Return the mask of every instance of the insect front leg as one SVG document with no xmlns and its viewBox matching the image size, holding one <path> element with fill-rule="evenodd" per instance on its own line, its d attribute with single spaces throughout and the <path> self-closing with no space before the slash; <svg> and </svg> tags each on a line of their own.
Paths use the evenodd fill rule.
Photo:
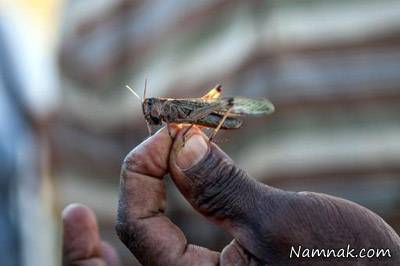
<svg viewBox="0 0 400 266">
<path fill-rule="evenodd" d="M 147 128 L 148 130 L 149 136 L 152 136 L 152 129 L 149 123 L 146 121 Z"/>
<path fill-rule="evenodd" d="M 170 123 L 168 122 L 166 122 L 166 126 L 168 131 L 168 133 L 171 139 L 173 139 L 172 133 L 170 127 Z"/>
<path fill-rule="evenodd" d="M 186 142 L 186 135 L 189 131 L 194 125 L 195 124 L 191 124 L 189 127 L 185 128 L 185 130 L 182 137 L 183 137 L 183 145 L 181 146 L 184 146 Z"/>
</svg>

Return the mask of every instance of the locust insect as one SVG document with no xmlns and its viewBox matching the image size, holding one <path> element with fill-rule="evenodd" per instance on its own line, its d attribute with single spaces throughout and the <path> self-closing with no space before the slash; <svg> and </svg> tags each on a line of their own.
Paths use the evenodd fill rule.
<svg viewBox="0 0 400 266">
<path fill-rule="evenodd" d="M 164 121 L 169 129 L 169 123 L 186 124 L 191 124 L 187 131 L 194 125 L 211 128 L 214 128 L 214 131 L 210 138 L 211 141 L 220 129 L 237 129 L 241 127 L 242 121 L 238 117 L 247 116 L 258 116 L 271 114 L 274 110 L 274 106 L 269 100 L 262 98 L 256 99 L 241 97 L 220 97 L 222 90 L 221 85 L 217 85 L 201 98 L 185 98 L 181 99 L 167 98 L 160 98 L 156 97 L 146 98 L 147 83 L 146 81 L 143 99 L 128 86 L 126 87 L 142 101 L 142 110 L 151 136 L 151 126 L 161 125 Z"/>
</svg>

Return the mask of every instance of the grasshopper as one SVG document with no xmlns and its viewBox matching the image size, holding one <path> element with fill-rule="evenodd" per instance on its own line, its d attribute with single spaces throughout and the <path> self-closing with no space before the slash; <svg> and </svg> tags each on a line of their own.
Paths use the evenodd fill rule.
<svg viewBox="0 0 400 266">
<path fill-rule="evenodd" d="M 217 85 L 201 98 L 185 98 L 181 99 L 165 98 L 160 98 L 156 97 L 146 98 L 147 82 L 146 80 L 143 99 L 128 86 L 125 86 L 138 98 L 142 101 L 142 110 L 151 136 L 151 126 L 156 125 L 161 125 L 165 122 L 169 131 L 169 123 L 188 124 L 192 125 L 186 129 L 185 134 L 193 125 L 197 125 L 210 128 L 214 128 L 214 132 L 209 139 L 212 140 L 220 129 L 236 129 L 241 127 L 242 121 L 237 117 L 246 116 L 254 116 L 267 115 L 274 112 L 274 106 L 269 100 L 262 98 L 258 99 L 254 99 L 242 97 L 230 97 L 220 98 L 222 91 L 221 85 Z"/>
</svg>

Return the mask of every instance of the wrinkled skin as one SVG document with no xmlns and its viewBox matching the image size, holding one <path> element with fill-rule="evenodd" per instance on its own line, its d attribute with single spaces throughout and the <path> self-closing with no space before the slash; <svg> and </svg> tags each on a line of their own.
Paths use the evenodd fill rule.
<svg viewBox="0 0 400 266">
<path fill-rule="evenodd" d="M 191 129 L 185 137 L 185 145 L 183 145 L 183 131 L 172 126 L 171 131 L 174 138 L 170 137 L 165 128 L 141 144 L 128 154 L 122 166 L 116 231 L 121 240 L 143 265 L 400 265 L 400 237 L 380 217 L 367 209 L 350 201 L 322 194 L 307 192 L 296 193 L 281 190 L 264 185 L 247 176 L 246 172 L 236 167 L 230 158 L 213 143 L 209 143 L 201 131 L 195 128 Z M 212 222 L 216 223 L 233 236 L 234 240 L 220 252 L 189 244 L 181 230 L 164 215 L 166 204 L 165 189 L 163 179 L 169 172 L 177 187 L 194 208 Z M 101 242 L 96 228 L 91 230 L 91 226 L 82 221 L 77 220 L 71 228 L 72 219 L 64 213 L 64 235 L 73 235 L 74 230 L 82 232 L 78 222 L 90 232 L 92 240 L 87 238 L 82 243 L 70 236 L 64 239 L 64 257 L 65 265 L 118 265 L 115 254 L 108 258 L 112 252 L 101 252 Z M 357 259 L 289 259 L 290 246 L 299 246 L 311 248 L 344 248 L 348 245 L 355 249 L 372 248 L 390 248 L 392 257 L 378 260 Z M 93 258 L 99 260 L 86 263 Z"/>
</svg>

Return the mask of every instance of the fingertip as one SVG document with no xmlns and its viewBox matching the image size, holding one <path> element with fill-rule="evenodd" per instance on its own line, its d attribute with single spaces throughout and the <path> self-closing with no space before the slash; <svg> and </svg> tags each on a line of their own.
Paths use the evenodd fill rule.
<svg viewBox="0 0 400 266">
<path fill-rule="evenodd" d="M 64 208 L 62 212 L 62 218 L 64 222 L 65 223 L 72 222 L 76 224 L 91 224 L 96 223 L 96 217 L 93 211 L 88 207 L 87 206 L 80 203 L 71 203 Z"/>
<path fill-rule="evenodd" d="M 174 163 L 182 170 L 188 169 L 199 163 L 203 159 L 207 153 L 209 149 L 209 142 L 207 137 L 198 127 L 194 127 L 187 131 L 184 129 L 178 134 L 175 140 L 173 150 L 172 149 Z"/>
<path fill-rule="evenodd" d="M 177 126 L 172 124 L 161 129 L 141 143 L 128 153 L 123 162 L 121 174 L 121 178 L 128 178 L 131 173 L 138 173 L 155 177 L 162 178 L 166 173 L 168 166 L 168 158 L 173 140 L 179 130 Z"/>
<path fill-rule="evenodd" d="M 175 138 L 177 134 L 180 130 L 180 127 L 176 124 L 171 123 L 171 124 L 168 125 L 159 129 L 158 131 L 149 137 L 146 141 L 155 139 L 160 140 L 160 139 L 165 140 L 168 138 L 171 139 Z"/>
<path fill-rule="evenodd" d="M 202 135 L 198 134 L 194 134 L 183 144 L 183 148 L 178 151 L 176 157 L 176 164 L 180 169 L 185 170 L 190 168 L 197 164 L 203 159 L 207 152 L 209 148 L 208 143 Z"/>
<path fill-rule="evenodd" d="M 77 203 L 73 203 L 66 206 L 62 212 L 63 226 L 63 252 L 64 260 L 69 261 L 73 261 L 82 259 L 86 259 L 98 256 L 100 252 L 100 239 L 96 217 L 93 211 L 85 205 Z"/>
<path fill-rule="evenodd" d="M 192 189 L 189 181 L 185 173 L 187 170 L 202 164 L 202 160 L 210 153 L 210 143 L 206 135 L 198 128 L 194 125 L 188 132 L 186 128 L 181 129 L 175 138 L 171 151 L 169 159 L 169 170 L 173 180 L 183 195 L 189 195 Z"/>
</svg>

